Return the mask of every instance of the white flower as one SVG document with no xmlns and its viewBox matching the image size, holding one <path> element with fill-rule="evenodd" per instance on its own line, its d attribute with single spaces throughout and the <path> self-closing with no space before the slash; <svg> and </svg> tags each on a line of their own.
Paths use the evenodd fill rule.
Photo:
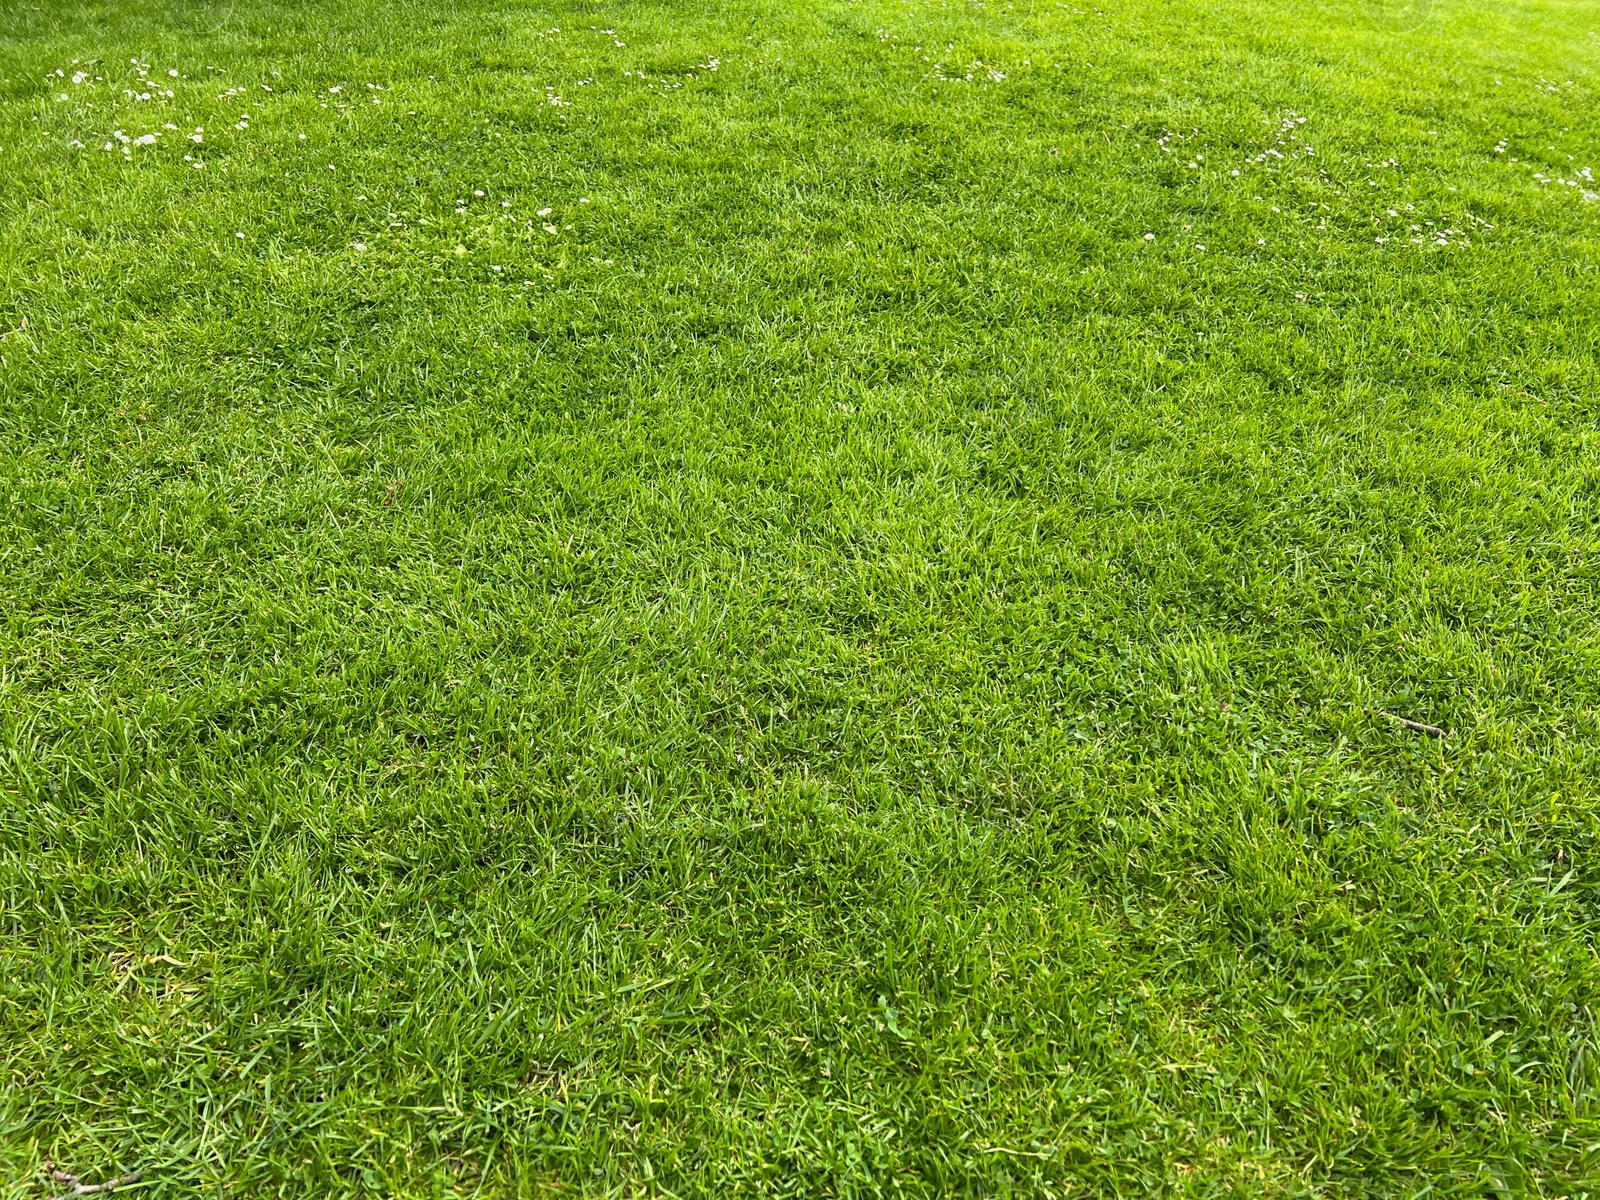
<svg viewBox="0 0 1600 1200">
<path fill-rule="evenodd" d="M 111 151 L 114 147 L 112 141 L 107 141 L 104 145 L 103 149 L 106 151 Z"/>
<path fill-rule="evenodd" d="M 1143 236 L 1144 241 L 1151 241 L 1155 240 L 1155 234 L 1146 232 Z"/>
<path fill-rule="evenodd" d="M 132 140 L 133 145 L 145 146 L 152 145 L 156 142 L 158 135 L 154 133 L 148 133 Z"/>
<path fill-rule="evenodd" d="M 235 234 L 236 238 L 240 240 L 244 240 L 245 235 L 242 231 Z"/>
<path fill-rule="evenodd" d="M 365 244 L 360 242 L 353 243 L 353 249 L 359 252 L 365 252 L 367 248 Z"/>
<path fill-rule="evenodd" d="M 484 191 L 480 189 L 476 189 L 472 194 L 476 197 L 482 197 L 485 195 Z"/>
<path fill-rule="evenodd" d="M 558 233 L 557 227 L 551 224 L 544 224 L 543 229 L 548 233 L 553 235 Z"/>
<path fill-rule="evenodd" d="M 197 131 L 196 133 L 189 135 L 189 140 L 196 144 L 203 144 L 203 135 Z"/>
<path fill-rule="evenodd" d="M 553 212 L 553 208 L 546 207 L 540 209 L 536 212 L 536 216 L 543 218 L 548 216 Z"/>
<path fill-rule="evenodd" d="M 330 86 L 328 90 L 330 94 L 337 94 L 341 92 L 341 87 L 336 85 L 334 86 Z"/>
<path fill-rule="evenodd" d="M 305 140 L 307 136 L 303 133 L 298 133 L 298 140 Z"/>
</svg>

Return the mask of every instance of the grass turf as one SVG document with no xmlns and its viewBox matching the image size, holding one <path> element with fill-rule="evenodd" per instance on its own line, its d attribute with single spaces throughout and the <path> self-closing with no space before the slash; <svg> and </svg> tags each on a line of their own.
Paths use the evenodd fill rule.
<svg viewBox="0 0 1600 1200">
<path fill-rule="evenodd" d="M 88 1181 L 140 1170 L 144 1195 L 927 1194 L 1580 1195 L 1598 1175 L 1597 551 L 1597 15 L 1579 3 L 1370 5 L 829 3 L 59 3 L 0 12 L 0 915 L 0 1196 L 46 1195 L 49 1162 Z"/>
</svg>

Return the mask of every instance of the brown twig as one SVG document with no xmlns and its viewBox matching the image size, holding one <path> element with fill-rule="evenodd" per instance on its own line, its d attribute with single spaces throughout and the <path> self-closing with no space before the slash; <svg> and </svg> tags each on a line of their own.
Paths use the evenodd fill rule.
<svg viewBox="0 0 1600 1200">
<path fill-rule="evenodd" d="M 403 479 L 397 479 L 389 484 L 387 488 L 382 502 L 384 506 L 390 506 L 398 494 L 403 493 L 405 483 Z"/>
<path fill-rule="evenodd" d="M 52 1170 L 51 1175 L 52 1181 L 71 1185 L 71 1191 L 54 1198 L 54 1200 L 63 1200 L 67 1196 L 80 1196 L 111 1192 L 120 1187 L 138 1183 L 142 1177 L 142 1173 L 134 1172 L 96 1184 L 87 1184 L 79 1182 L 79 1177 L 60 1170 Z"/>
<path fill-rule="evenodd" d="M 1443 728 L 1385 712 L 1375 710 L 1377 715 L 1385 718 L 1413 731 L 1437 738 L 1444 739 L 1448 737 L 1447 731 Z"/>
<path fill-rule="evenodd" d="M 19 328 L 8 331 L 0 335 L 0 342 L 15 335 L 25 333 L 28 329 L 28 321 L 26 316 L 22 316 Z"/>
</svg>

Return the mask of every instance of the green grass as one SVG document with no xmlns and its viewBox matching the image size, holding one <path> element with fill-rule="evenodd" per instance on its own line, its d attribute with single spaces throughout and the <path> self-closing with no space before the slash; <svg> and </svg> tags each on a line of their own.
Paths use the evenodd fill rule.
<svg viewBox="0 0 1600 1200">
<path fill-rule="evenodd" d="M 134 1196 L 963 1195 L 1579 1196 L 1600 1190 L 1600 388 L 1600 11 L 1591 3 L 1199 3 L 600 3 L 42 2 L 0 9 L 0 1198 L 48 1196 L 50 1162 L 88 1181 L 139 1170 Z M 1383 714 L 1447 728 L 1440 742 Z"/>
</svg>

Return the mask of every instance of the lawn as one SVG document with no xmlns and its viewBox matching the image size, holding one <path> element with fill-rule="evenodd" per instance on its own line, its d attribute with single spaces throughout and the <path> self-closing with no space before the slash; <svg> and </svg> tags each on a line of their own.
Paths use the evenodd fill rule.
<svg viewBox="0 0 1600 1200">
<path fill-rule="evenodd" d="M 1574 1196 L 1600 1186 L 1600 23 L 1600 7 L 1575 0 L 1065 3 L 934 0 L 493 3 L 488 0 L 21 0 L 0 10 L 0 1199 L 42 1197 L 137 1173 L 130 1196 Z"/>
</svg>

